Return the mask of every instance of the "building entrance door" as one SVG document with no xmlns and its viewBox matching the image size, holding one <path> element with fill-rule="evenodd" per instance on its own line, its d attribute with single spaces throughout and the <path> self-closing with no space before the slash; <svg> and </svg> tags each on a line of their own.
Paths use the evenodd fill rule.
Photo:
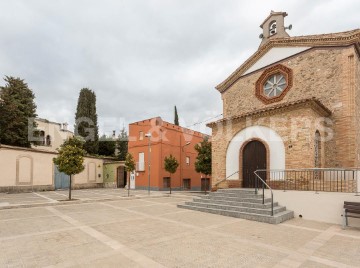
<svg viewBox="0 0 360 268">
<path fill-rule="evenodd" d="M 127 182 L 126 181 L 126 173 L 123 166 L 119 166 L 117 169 L 117 188 L 124 188 Z"/>
<path fill-rule="evenodd" d="M 254 171 L 261 169 L 267 169 L 266 149 L 265 145 L 261 141 L 254 140 L 246 144 L 243 150 L 243 158 L 242 156 L 243 161 L 242 165 L 243 181 L 243 188 L 255 188 L 255 177 Z M 260 176 L 265 180 L 267 176 Z"/>
<path fill-rule="evenodd" d="M 63 173 L 59 171 L 56 165 L 55 164 L 54 175 L 54 182 L 55 190 L 62 189 L 67 189 L 69 188 L 70 180 L 70 176 Z"/>
</svg>

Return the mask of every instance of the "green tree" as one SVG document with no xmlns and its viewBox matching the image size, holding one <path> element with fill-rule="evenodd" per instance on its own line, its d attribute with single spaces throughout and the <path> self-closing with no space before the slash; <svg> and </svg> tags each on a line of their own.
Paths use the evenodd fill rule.
<svg viewBox="0 0 360 268">
<path fill-rule="evenodd" d="M 179 119 L 177 109 L 177 108 L 175 105 L 174 112 L 174 124 L 178 126 L 179 126 Z"/>
<path fill-rule="evenodd" d="M 134 159 L 132 155 L 133 154 L 127 153 L 125 161 L 125 169 L 127 172 L 131 172 L 135 171 L 136 167 L 136 164 Z"/>
<path fill-rule="evenodd" d="M 117 140 L 117 156 L 118 160 L 123 161 L 125 162 L 128 151 L 128 135 L 126 130 L 124 129 L 126 128 L 122 128 L 122 129 Z"/>
<path fill-rule="evenodd" d="M 4 87 L 0 87 L 0 96 L 1 100 L 0 107 L 0 143 L 16 146 L 25 147 L 31 147 L 32 142 L 29 136 L 29 132 L 33 136 L 32 134 L 35 130 L 36 124 L 33 119 L 36 117 L 36 106 L 34 101 L 35 95 L 25 82 L 23 79 L 11 77 L 6 75 L 4 79 L 6 83 Z"/>
<path fill-rule="evenodd" d="M 171 193 L 171 175 L 175 173 L 179 165 L 179 164 L 175 157 L 170 154 L 170 156 L 169 157 L 165 157 L 164 162 L 165 169 L 170 175 L 170 195 Z"/>
<path fill-rule="evenodd" d="M 87 88 L 83 88 L 80 92 L 78 100 L 77 109 L 75 116 L 75 135 L 79 135 L 85 139 L 84 149 L 90 154 L 95 155 L 93 154 L 98 154 L 98 129 L 96 107 L 96 97 L 95 93 L 91 90 Z"/>
<path fill-rule="evenodd" d="M 212 152 L 211 146 L 211 142 L 207 139 L 209 138 L 205 138 L 200 144 L 195 144 L 195 149 L 198 153 L 195 163 L 195 168 L 196 172 L 201 173 L 207 175 L 205 176 L 211 175 L 212 171 L 212 157 L 211 150 Z"/>
<path fill-rule="evenodd" d="M 131 173 L 136 170 L 136 165 L 135 161 L 133 157 L 130 153 L 128 153 L 126 154 L 125 163 L 125 170 L 127 173 L 127 180 L 128 196 L 130 195 L 130 173 Z"/>
<path fill-rule="evenodd" d="M 114 156 L 115 152 L 116 142 L 112 137 L 108 137 L 105 135 L 104 135 L 100 137 L 98 144 L 99 144 L 98 153 L 99 155 L 106 156 Z"/>
<path fill-rule="evenodd" d="M 52 160 L 57 166 L 59 171 L 64 173 L 70 176 L 69 195 L 69 200 L 71 200 L 72 176 L 81 172 L 84 170 L 84 165 L 83 165 L 85 153 L 86 153 L 83 147 L 84 142 L 75 137 L 76 138 L 70 138 L 63 143 L 58 150 L 59 153 L 57 157 Z"/>
</svg>

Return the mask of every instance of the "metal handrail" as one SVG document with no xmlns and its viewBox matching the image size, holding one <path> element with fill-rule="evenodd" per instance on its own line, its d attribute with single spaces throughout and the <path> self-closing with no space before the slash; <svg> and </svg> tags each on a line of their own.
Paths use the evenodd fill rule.
<svg viewBox="0 0 360 268">
<path fill-rule="evenodd" d="M 263 194 L 262 192 L 263 203 L 262 201 L 263 205 L 265 202 L 265 198 L 264 196 L 265 184 L 270 191 L 271 193 L 271 216 L 275 215 L 274 214 L 274 210 L 273 193 L 272 188 L 256 173 L 259 172 L 267 172 L 267 170 L 261 169 L 254 171 L 255 176 L 262 181 L 262 186 Z M 255 194 L 259 193 L 258 192 L 258 185 L 257 181 L 259 180 L 255 180 Z"/>
<path fill-rule="evenodd" d="M 360 167 L 331 167 L 329 168 L 309 168 L 287 169 L 274 169 L 266 170 L 267 177 L 266 180 L 274 189 L 287 190 L 294 190 L 322 192 L 342 192 L 355 193 L 359 196 L 360 174 Z"/>
<path fill-rule="evenodd" d="M 239 171 L 237 171 L 233 173 L 220 181 L 214 184 L 214 186 L 217 186 L 221 183 L 225 181 L 230 177 L 236 174 L 237 173 L 239 173 Z"/>
</svg>

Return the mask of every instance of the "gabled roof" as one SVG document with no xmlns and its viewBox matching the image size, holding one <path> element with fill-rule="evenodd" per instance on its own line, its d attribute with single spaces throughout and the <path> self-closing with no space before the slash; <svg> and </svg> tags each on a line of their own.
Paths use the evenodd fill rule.
<svg viewBox="0 0 360 268">
<path fill-rule="evenodd" d="M 322 102 L 315 98 L 306 98 L 308 99 L 303 99 L 291 102 L 282 103 L 261 109 L 259 109 L 234 116 L 228 118 L 224 118 L 220 120 L 208 123 L 207 126 L 211 128 L 212 127 L 218 124 L 221 124 L 225 122 L 242 119 L 251 116 L 260 116 L 271 113 L 272 114 L 285 110 L 289 108 L 301 107 L 305 106 L 310 107 L 321 115 L 324 116 L 329 116 L 332 114 L 331 110 L 326 107 Z"/>
<path fill-rule="evenodd" d="M 360 29 L 355 29 L 355 30 L 343 32 L 327 34 L 313 35 L 302 36 L 281 38 L 276 38 L 269 40 L 266 44 L 261 47 L 247 60 L 238 68 L 225 80 L 216 87 L 217 90 L 222 93 L 227 89 L 241 77 L 249 68 L 272 48 L 277 47 L 334 47 L 354 45 L 360 58 Z"/>
<path fill-rule="evenodd" d="M 264 25 L 268 20 L 269 20 L 269 18 L 275 15 L 283 15 L 281 16 L 286 17 L 288 14 L 285 12 L 277 12 L 271 11 L 271 12 L 268 16 L 263 22 L 260 26 L 262 29 Z"/>
</svg>

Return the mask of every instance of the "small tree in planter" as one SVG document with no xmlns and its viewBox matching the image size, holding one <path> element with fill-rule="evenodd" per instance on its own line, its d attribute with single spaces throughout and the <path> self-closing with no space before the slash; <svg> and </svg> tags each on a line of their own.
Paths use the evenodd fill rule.
<svg viewBox="0 0 360 268">
<path fill-rule="evenodd" d="M 70 138 L 63 143 L 58 150 L 59 154 L 53 161 L 57 166 L 59 171 L 64 173 L 70 176 L 69 195 L 69 200 L 71 200 L 72 176 L 79 173 L 83 171 L 85 167 L 83 165 L 85 153 L 86 153 L 83 147 L 84 142 L 75 137 L 74 138 Z"/>
<path fill-rule="evenodd" d="M 128 183 L 127 181 L 128 187 L 128 197 L 130 194 L 130 173 L 136 170 L 136 165 L 135 161 L 133 157 L 130 153 L 128 153 L 126 154 L 125 165 L 125 170 L 129 173 L 128 178 Z"/>
<path fill-rule="evenodd" d="M 170 156 L 169 157 L 165 157 L 164 162 L 165 170 L 170 173 L 170 195 L 171 193 L 171 174 L 174 174 L 176 171 L 179 165 L 179 164 L 175 157 L 170 154 Z"/>
</svg>

